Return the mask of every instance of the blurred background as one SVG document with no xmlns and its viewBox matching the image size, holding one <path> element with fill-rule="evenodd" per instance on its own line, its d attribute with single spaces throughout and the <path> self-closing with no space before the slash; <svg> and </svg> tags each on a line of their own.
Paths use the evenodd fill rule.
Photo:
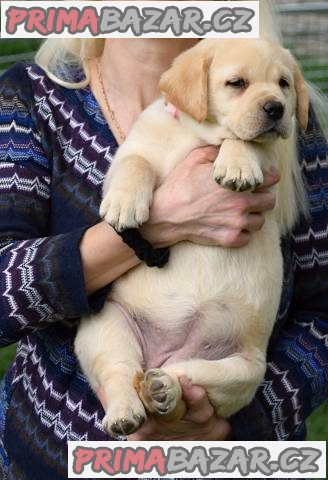
<svg viewBox="0 0 328 480">
<path fill-rule="evenodd" d="M 287 0 L 274 0 L 275 7 L 278 11 L 280 25 L 283 35 L 285 46 L 290 48 L 301 64 L 306 78 L 328 96 L 328 0 L 320 2 L 308 0 L 296 0 L 292 3 Z M 13 63 L 19 61 L 32 61 L 34 53 L 40 44 L 39 40 L 0 39 L 0 74 Z M 308 440 L 328 440 L 328 402 L 327 402 L 313 414 L 308 421 Z M 15 346 L 0 349 L 0 379 L 14 356 Z M 328 111 L 320 113 L 320 121 L 325 130 L 328 131 Z"/>
</svg>

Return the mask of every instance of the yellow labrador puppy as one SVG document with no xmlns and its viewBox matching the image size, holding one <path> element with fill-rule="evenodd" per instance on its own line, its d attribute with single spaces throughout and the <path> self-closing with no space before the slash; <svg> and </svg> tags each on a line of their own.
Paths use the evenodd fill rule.
<svg viewBox="0 0 328 480">
<path fill-rule="evenodd" d="M 128 434 L 139 428 L 148 411 L 172 419 L 183 415 L 184 409 L 178 377 L 185 374 L 194 384 L 204 387 L 218 415 L 228 417 L 250 402 L 264 374 L 266 366 L 266 349 L 276 316 L 282 288 L 283 264 L 280 243 L 281 235 L 291 229 L 304 202 L 304 192 L 297 160 L 295 139 L 296 119 L 302 129 L 306 128 L 309 102 L 306 86 L 298 66 L 289 52 L 266 40 L 204 40 L 179 56 L 161 79 L 160 87 L 164 95 L 141 114 L 124 144 L 119 148 L 104 183 L 101 216 L 118 230 L 138 226 L 147 221 L 154 190 L 177 164 L 194 148 L 206 145 L 222 145 L 213 167 L 213 177 L 222 186 L 240 191 L 254 189 L 263 182 L 263 170 L 275 165 L 281 173 L 275 210 L 266 214 L 266 222 L 262 229 L 253 235 L 249 245 L 239 249 L 204 246 L 188 242 L 182 242 L 172 247 L 169 263 L 162 269 L 150 268 L 143 263 L 117 280 L 101 313 L 81 322 L 75 346 L 81 366 L 95 391 L 101 386 L 105 391 L 108 408 L 104 418 L 104 428 L 111 434 Z"/>
</svg>

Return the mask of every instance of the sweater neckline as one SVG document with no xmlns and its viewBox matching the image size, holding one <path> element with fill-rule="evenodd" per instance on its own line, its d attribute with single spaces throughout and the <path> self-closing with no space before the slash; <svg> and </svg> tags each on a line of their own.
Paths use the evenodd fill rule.
<svg viewBox="0 0 328 480">
<path fill-rule="evenodd" d="M 83 107 L 86 114 L 90 117 L 92 117 L 95 122 L 97 122 L 102 133 L 106 138 L 108 137 L 112 145 L 115 150 L 119 147 L 119 145 L 106 119 L 105 118 L 101 108 L 89 85 L 85 87 L 80 89 L 75 89 L 76 96 L 82 98 Z"/>
<path fill-rule="evenodd" d="M 119 145 L 104 115 L 100 106 L 89 85 L 82 88 L 75 88 L 71 89 L 66 87 L 55 84 L 60 89 L 65 92 L 65 96 L 69 96 L 73 102 L 77 105 L 80 110 L 94 125 L 98 134 L 100 133 L 110 144 L 114 152 L 116 151 Z M 64 79 L 69 82 L 79 82 L 86 78 L 82 66 L 81 65 L 73 64 L 69 68 L 65 64 L 55 72 L 59 77 Z M 36 64 L 36 66 L 42 70 L 45 75 L 46 73 L 42 68 Z"/>
<path fill-rule="evenodd" d="M 101 126 L 101 130 L 107 135 L 108 135 L 116 151 L 119 145 L 106 119 L 105 118 L 99 103 L 91 90 L 90 85 L 81 89 L 76 89 L 75 93 L 78 97 L 79 92 L 83 98 L 83 106 L 86 113 L 94 119 Z"/>
</svg>

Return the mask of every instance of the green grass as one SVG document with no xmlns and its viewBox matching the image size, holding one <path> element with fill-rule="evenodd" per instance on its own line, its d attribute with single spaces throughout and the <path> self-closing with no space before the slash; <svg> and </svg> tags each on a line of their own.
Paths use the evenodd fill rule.
<svg viewBox="0 0 328 480">
<path fill-rule="evenodd" d="M 25 61 L 25 60 L 30 61 L 33 57 L 33 52 L 36 52 L 42 40 L 36 39 L 12 40 L 14 39 L 2 39 L 0 42 L 0 70 L 3 71 L 8 68 L 12 65 L 13 61 L 8 62 L 4 62 L 4 57 L 12 55 L 21 54 L 20 60 Z"/>
<path fill-rule="evenodd" d="M 315 441 L 323 440 L 321 441 L 328 440 L 328 400 L 319 408 L 312 414 L 308 420 L 308 440 L 317 440 Z M 15 354 L 15 347 L 13 346 L 0 349 L 0 376 L 1 378 L 6 371 Z"/>
<path fill-rule="evenodd" d="M 4 39 L 0 41 L 0 55 L 7 55 L 16 54 L 20 53 L 33 51 L 37 50 L 37 49 L 40 44 L 42 40 L 36 39 L 12 40 L 14 39 Z"/>
<path fill-rule="evenodd" d="M 4 348 L 0 348 L 0 378 L 2 378 L 6 371 L 15 354 L 15 346 L 11 346 Z"/>
<path fill-rule="evenodd" d="M 328 401 L 327 401 L 311 415 L 308 420 L 308 440 L 314 440 L 318 441 L 319 440 L 328 441 Z"/>
</svg>

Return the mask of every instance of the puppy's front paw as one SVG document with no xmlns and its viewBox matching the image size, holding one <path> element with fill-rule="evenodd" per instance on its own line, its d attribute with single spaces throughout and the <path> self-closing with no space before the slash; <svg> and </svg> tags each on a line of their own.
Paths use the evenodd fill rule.
<svg viewBox="0 0 328 480">
<path fill-rule="evenodd" d="M 214 178 L 217 183 L 223 187 L 235 191 L 241 191 L 253 190 L 263 183 L 263 173 L 257 162 L 253 161 L 237 160 L 233 159 L 230 163 L 228 161 L 224 162 L 222 160 L 215 163 L 214 168 Z"/>
<path fill-rule="evenodd" d="M 147 409 L 151 412 L 161 415 L 167 415 L 173 411 L 176 407 L 178 402 L 181 398 L 181 390 L 178 382 L 164 371 L 160 369 L 151 369 L 146 372 L 143 380 L 140 384 L 140 391 L 139 393 Z"/>
<path fill-rule="evenodd" d="M 127 228 L 137 228 L 148 220 L 150 206 L 152 199 L 152 191 L 146 191 L 141 188 L 138 192 L 130 192 L 126 190 L 109 190 L 102 202 L 100 208 L 100 216 L 118 231 L 121 231 Z"/>
<path fill-rule="evenodd" d="M 130 402 L 126 405 L 110 402 L 109 407 L 102 422 L 104 430 L 113 436 L 123 436 L 131 434 L 138 430 L 144 422 L 146 418 L 145 410 L 139 398 L 136 398 L 136 401 L 126 399 Z"/>
</svg>

